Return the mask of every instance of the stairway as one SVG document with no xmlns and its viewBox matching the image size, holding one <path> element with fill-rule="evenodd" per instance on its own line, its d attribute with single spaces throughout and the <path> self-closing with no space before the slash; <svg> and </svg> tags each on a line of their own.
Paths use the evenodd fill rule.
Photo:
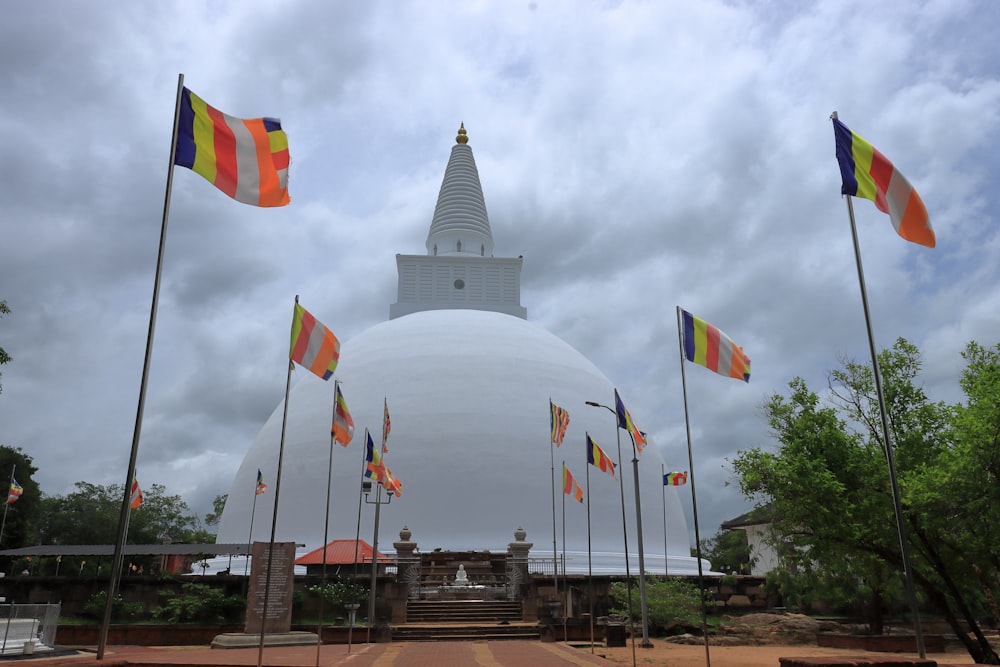
<svg viewBox="0 0 1000 667">
<path fill-rule="evenodd" d="M 448 601 L 424 601 L 407 602 L 407 623 L 392 627 L 393 641 L 423 641 L 446 640 L 457 641 L 517 639 L 540 639 L 537 623 L 523 623 L 520 603 L 516 601 L 458 600 Z"/>
</svg>

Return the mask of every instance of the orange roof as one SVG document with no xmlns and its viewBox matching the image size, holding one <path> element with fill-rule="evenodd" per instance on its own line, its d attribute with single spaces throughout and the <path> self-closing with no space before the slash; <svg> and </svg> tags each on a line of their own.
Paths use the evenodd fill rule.
<svg viewBox="0 0 1000 667">
<path fill-rule="evenodd" d="M 325 551 L 326 564 L 331 565 L 345 565 L 357 562 L 371 562 L 373 547 L 363 540 L 357 540 L 357 553 L 355 549 L 355 540 L 332 540 L 326 547 L 319 548 L 300 557 L 295 560 L 295 565 L 322 565 Z M 377 558 L 378 562 L 392 562 L 392 559 L 379 552 Z"/>
</svg>

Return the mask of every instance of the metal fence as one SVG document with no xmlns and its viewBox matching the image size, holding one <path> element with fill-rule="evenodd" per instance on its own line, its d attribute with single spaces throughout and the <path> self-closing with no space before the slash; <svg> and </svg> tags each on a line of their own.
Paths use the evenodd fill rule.
<svg viewBox="0 0 1000 667">
<path fill-rule="evenodd" d="M 3 641 L 0 645 L 0 655 L 20 654 L 30 654 L 54 650 L 60 610 L 60 604 L 0 604 L 0 637 Z"/>
</svg>

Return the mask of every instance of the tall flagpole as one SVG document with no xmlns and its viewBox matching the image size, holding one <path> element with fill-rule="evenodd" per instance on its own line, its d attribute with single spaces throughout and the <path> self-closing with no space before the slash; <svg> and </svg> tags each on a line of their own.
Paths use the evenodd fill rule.
<svg viewBox="0 0 1000 667">
<path fill-rule="evenodd" d="M 552 512 L 553 546 L 554 586 L 557 602 L 559 599 L 558 572 L 558 562 L 556 532 L 556 514 L 555 491 L 554 445 L 550 436 L 550 476 L 552 499 Z M 550 397 L 550 421 L 554 420 L 553 413 L 553 405 Z M 549 424 L 554 427 L 555 423 Z"/>
<path fill-rule="evenodd" d="M 617 414 L 615 411 L 619 474 L 618 479 L 621 498 L 621 504 L 623 524 L 624 556 L 625 556 L 628 614 L 633 661 L 633 667 L 636 663 L 635 640 L 634 624 L 632 618 L 632 597 L 627 532 L 626 509 L 625 511 L 623 472 L 621 464 L 622 460 L 620 440 L 620 430 L 617 426 Z"/>
<path fill-rule="evenodd" d="M 648 637 L 648 611 L 646 593 L 643 538 L 642 528 L 637 449 L 634 438 L 630 433 L 633 449 L 633 456 L 632 463 L 633 467 L 637 533 L 637 538 L 639 569 L 640 606 L 642 629 L 642 640 L 640 647 L 649 648 L 653 646 Z"/>
<path fill-rule="evenodd" d="M 380 518 L 381 496 L 382 485 L 376 482 L 375 486 L 376 494 L 374 523 L 372 553 L 372 563 L 370 581 L 370 590 L 369 594 L 367 640 L 369 644 L 371 641 L 371 632 L 375 622 L 376 604 L 378 539 Z"/>
<path fill-rule="evenodd" d="M 104 656 L 118 578 L 120 574 L 128 514 L 130 510 L 130 489 L 136 466 L 152 352 L 165 246 L 165 242 L 171 197 L 174 160 L 178 134 L 178 122 L 183 86 L 184 75 L 180 73 L 178 77 L 172 135 L 158 252 L 143 368 L 141 378 L 136 417 L 128 467 L 119 517 L 117 536 L 113 557 L 107 597 L 98 643 L 96 659 L 102 660 Z"/>
<path fill-rule="evenodd" d="M 627 532 L 627 525 L 624 495 L 622 457 L 621 453 L 620 434 L 621 430 L 618 425 L 617 410 L 605 405 L 591 401 L 585 401 L 585 404 L 595 407 L 603 407 L 614 414 L 618 456 L 618 478 L 621 500 L 625 564 L 626 568 L 626 584 L 628 617 L 631 639 L 633 666 L 636 665 L 635 639 L 634 624 L 632 618 L 632 597 Z M 637 464 L 634 460 L 633 467 L 637 475 Z"/>
<path fill-rule="evenodd" d="M 564 642 L 568 641 L 567 626 L 567 619 L 570 601 L 566 567 L 566 532 L 565 515 L 566 495 L 564 487 L 561 496 L 562 530 L 562 536 L 563 552 L 562 556 L 563 566 L 564 590 L 566 595 L 566 607 L 563 611 Z M 565 471 L 565 460 L 562 460 L 563 471 Z"/>
<path fill-rule="evenodd" d="M 330 506 L 334 444 L 333 424 L 336 420 L 337 400 L 339 384 L 339 380 L 335 379 L 333 398 L 333 411 L 331 423 L 330 448 L 329 456 L 325 511 L 323 547 L 323 560 L 321 574 L 321 590 L 325 590 L 327 579 L 327 553 Z M 325 596 L 321 593 L 319 603 L 317 638 L 316 667 L 319 667 L 323 625 L 323 602 Z"/>
<path fill-rule="evenodd" d="M 696 554 L 699 586 L 702 600 L 701 607 L 702 627 L 704 639 L 706 663 L 706 667 L 711 667 L 706 611 L 704 602 L 705 596 L 705 586 L 703 572 L 697 506 L 695 480 L 688 403 L 686 387 L 685 361 L 682 336 L 681 309 L 677 305 L 676 310 L 678 330 L 678 339 L 685 420 L 686 436 L 694 523 L 696 544 Z"/>
<path fill-rule="evenodd" d="M 665 577 L 669 577 L 668 550 L 667 525 L 666 503 L 665 500 L 666 495 L 665 472 L 665 466 L 661 462 L 661 491 L 663 510 L 663 523 L 664 545 L 664 567 Z"/>
<path fill-rule="evenodd" d="M 364 441 L 365 444 L 361 447 L 362 451 L 362 482 L 359 488 L 357 518 L 357 525 L 355 545 L 354 566 L 353 576 L 356 581 L 358 577 L 358 563 L 362 505 L 362 498 L 365 484 L 364 473 L 366 469 L 367 453 L 367 443 L 369 435 L 369 431 L 366 426 Z"/>
<path fill-rule="evenodd" d="M 379 528 L 380 520 L 381 495 L 382 482 L 377 480 L 374 523 L 374 528 L 372 550 L 372 563 L 370 587 L 368 634 L 368 641 L 371 642 L 371 632 L 375 621 L 377 577 L 377 563 Z M 386 417 L 387 413 L 387 399 L 384 398 L 384 412 L 380 456 L 386 453 L 387 425 Z M 385 504 L 391 502 L 393 494 L 387 490 L 387 499 Z"/>
<path fill-rule="evenodd" d="M 899 489 L 894 462 L 893 447 L 891 439 L 888 418 L 873 331 L 857 231 L 851 196 L 846 196 L 846 200 L 859 282 L 875 385 L 880 411 L 884 449 L 889 472 L 894 510 L 909 606 L 914 620 L 914 633 L 920 659 L 926 658 L 924 641 L 914 587 L 912 571 L 910 564 L 908 543 Z M 831 118 L 837 119 L 837 112 L 833 111 Z"/>
<path fill-rule="evenodd" d="M 592 560 L 591 512 L 590 508 L 591 496 L 589 482 L 590 477 L 589 472 L 590 465 L 589 457 L 585 459 L 586 481 L 587 532 L 588 575 L 588 597 L 589 609 L 590 641 L 591 653 L 594 654 L 594 605 L 593 601 L 594 595 L 593 589 Z M 585 433 L 586 438 L 585 443 L 589 443 L 589 433 Z"/>
<path fill-rule="evenodd" d="M 252 551 L 252 539 L 253 523 L 255 515 L 255 509 L 257 498 L 259 494 L 258 485 L 255 481 L 254 488 L 254 494 L 248 535 L 247 552 L 247 558 L 245 564 L 245 568 L 244 577 L 248 577 L 250 558 Z M 258 469 L 258 473 L 260 474 L 260 469 Z M 247 593 L 245 589 L 243 593 Z M 245 585 L 247 580 L 244 581 Z"/>
<path fill-rule="evenodd" d="M 260 635 L 259 642 L 257 667 L 262 667 L 265 638 L 265 626 L 267 621 L 271 576 L 273 568 L 273 556 L 279 505 L 280 489 L 287 420 L 291 378 L 294 362 L 289 358 L 288 362 L 282 424 L 280 437 L 278 461 L 275 483 L 272 520 L 266 568 Z M 295 295 L 295 306 L 299 304 L 299 296 Z"/>
</svg>

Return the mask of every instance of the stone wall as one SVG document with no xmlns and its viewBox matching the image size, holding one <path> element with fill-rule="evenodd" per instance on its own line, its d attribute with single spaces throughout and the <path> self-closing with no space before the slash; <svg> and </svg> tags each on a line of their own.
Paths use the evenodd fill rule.
<svg viewBox="0 0 1000 667">
<path fill-rule="evenodd" d="M 25 576 L 0 577 L 0 594 L 7 602 L 24 603 L 61 603 L 63 617 L 79 617 L 83 606 L 94 594 L 107 591 L 108 577 L 93 578 Z M 148 611 L 158 608 L 166 595 L 180 594 L 183 584 L 194 583 L 221 587 L 225 595 L 245 595 L 245 577 L 223 575 L 168 577 L 145 576 L 123 576 L 119 591 L 126 602 L 142 602 Z M 721 613 L 760 610 L 774 607 L 777 602 L 764 594 L 764 578 L 747 576 L 705 577 L 706 590 Z M 592 584 L 595 598 L 595 616 L 607 614 L 607 591 L 611 582 L 621 577 L 595 576 L 590 583 L 585 575 L 570 575 L 566 581 L 560 578 L 559 589 L 563 592 L 567 583 L 573 591 L 570 601 L 571 609 L 561 611 L 573 619 L 589 612 L 585 604 L 587 592 Z M 534 575 L 520 586 L 525 619 L 545 618 L 548 614 L 547 603 L 555 591 L 551 577 Z M 407 586 L 388 575 L 381 575 L 378 580 L 380 604 L 379 617 L 395 623 L 404 622 Z M 321 583 L 320 576 L 295 576 L 294 589 L 302 594 L 294 615 L 312 617 L 318 610 L 319 598 L 307 589 Z"/>
<path fill-rule="evenodd" d="M 705 577 L 705 586 L 710 598 L 715 600 L 715 604 L 719 611 L 738 611 L 753 610 L 758 611 L 775 607 L 780 604 L 780 599 L 774 596 L 769 597 L 765 591 L 765 578 L 757 576 L 727 575 L 728 576 Z"/>
</svg>

